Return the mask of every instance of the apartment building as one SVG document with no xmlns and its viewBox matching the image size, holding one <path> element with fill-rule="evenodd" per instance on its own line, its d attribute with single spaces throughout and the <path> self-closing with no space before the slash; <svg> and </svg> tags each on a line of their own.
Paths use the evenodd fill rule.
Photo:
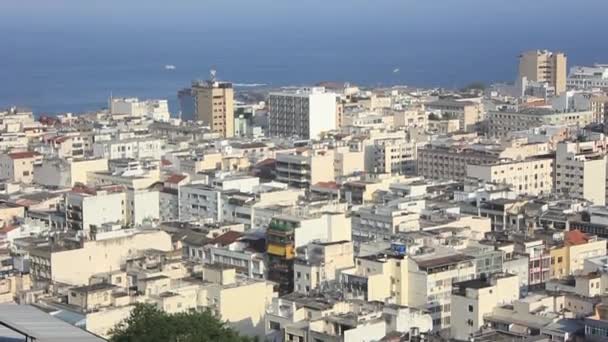
<svg viewBox="0 0 608 342">
<path fill-rule="evenodd" d="M 596 205 L 604 205 L 606 200 L 606 157 L 603 148 L 594 141 L 587 142 L 562 142 L 557 145 L 555 171 L 555 189 L 557 193 L 563 196 L 568 196 L 572 198 L 579 198 L 587 200 Z"/>
<path fill-rule="evenodd" d="M 552 193 L 554 184 L 554 156 L 547 156 L 545 157 L 536 157 L 523 160 L 509 161 L 483 165 L 467 165 L 467 177 L 476 179 L 491 183 L 497 183 L 509 185 L 513 191 L 520 195 L 532 195 L 534 196 Z"/>
<path fill-rule="evenodd" d="M 322 87 L 314 87 L 312 88 L 304 88 L 291 91 L 274 92 L 269 94 L 268 100 L 269 116 L 269 135 L 273 136 L 292 137 L 296 136 L 302 139 L 319 139 L 322 133 L 336 129 L 336 116 L 337 112 L 336 105 L 336 95 L 328 92 Z"/>
<path fill-rule="evenodd" d="M 359 239 L 365 240 L 388 239 L 399 232 L 414 231 L 420 229 L 419 221 L 421 212 L 424 208 L 425 204 L 425 200 L 412 200 L 386 205 L 377 205 L 360 208 L 352 214 L 352 221 L 353 237 Z"/>
<path fill-rule="evenodd" d="M 79 186 L 74 188 L 66 194 L 66 208 L 67 225 L 69 229 L 80 232 L 83 236 L 90 237 L 94 228 L 100 229 L 103 224 L 117 224 L 121 226 L 127 223 L 126 205 L 127 197 L 125 188 L 121 186 L 112 186 L 101 188 L 88 188 Z"/>
<path fill-rule="evenodd" d="M 403 174 L 416 174 L 418 148 L 421 144 L 414 140 L 399 138 L 375 139 L 373 144 L 365 146 L 365 167 L 366 171 L 374 173 Z"/>
<path fill-rule="evenodd" d="M 108 160 L 104 158 L 78 159 L 65 160 L 57 158 L 43 160 L 40 165 L 34 168 L 34 182 L 41 185 L 52 187 L 73 187 L 76 183 L 87 184 L 89 172 L 103 172 L 108 171 Z"/>
<path fill-rule="evenodd" d="M 500 161 L 500 154 L 496 151 L 483 151 L 467 147 L 451 146 L 438 146 L 428 145 L 418 150 L 417 174 L 432 179 L 455 180 L 464 180 L 467 176 L 467 165 L 477 165 L 492 164 Z"/>
<path fill-rule="evenodd" d="M 427 310 L 433 319 L 433 331 L 438 331 L 450 328 L 452 319 L 452 307 L 451 298 L 453 283 L 470 280 L 474 279 L 476 271 L 473 257 L 457 253 L 434 253 L 412 257 L 414 264 L 409 269 L 410 297 L 409 306 L 420 308 Z"/>
<path fill-rule="evenodd" d="M 355 264 L 353 268 L 342 271 L 340 275 L 340 286 L 345 298 L 350 299 L 358 299 L 368 301 L 392 302 L 401 305 L 406 305 L 411 307 L 410 295 L 412 291 L 412 284 L 409 279 L 409 270 L 411 262 L 408 256 L 401 252 L 397 245 L 394 250 L 384 252 L 355 258 Z"/>
<path fill-rule="evenodd" d="M 560 241 L 550 249 L 551 261 L 551 278 L 560 279 L 569 276 L 582 274 L 585 267 L 585 260 L 606 255 L 607 250 L 606 244 L 606 240 L 582 232 L 578 230 L 572 230 L 564 233 L 563 241 Z"/>
<path fill-rule="evenodd" d="M 354 267 L 354 254 L 352 241 L 337 241 L 335 242 L 313 242 L 301 248 L 294 263 L 294 291 L 304 294 L 309 294 L 313 291 L 322 291 L 326 288 L 329 288 L 329 283 L 335 282 L 339 277 L 340 270 Z"/>
<path fill-rule="evenodd" d="M 569 126 L 584 127 L 594 122 L 595 117 L 593 112 L 589 110 L 585 111 L 559 111 L 550 108 L 533 107 L 516 110 L 488 111 L 488 134 L 493 137 L 506 137 L 512 132 L 521 131 L 545 125 L 564 125 Z"/>
<path fill-rule="evenodd" d="M 40 165 L 43 156 L 35 152 L 12 152 L 5 154 L 0 154 L 0 178 L 12 182 L 17 182 L 29 184 L 33 182 L 34 176 L 34 167 Z"/>
<path fill-rule="evenodd" d="M 518 278 L 516 275 L 506 274 L 495 274 L 486 279 L 475 279 L 453 284 L 453 292 L 451 296 L 451 328 L 450 326 L 451 337 L 457 340 L 469 340 L 473 334 L 483 327 L 485 323 L 484 316 L 490 314 L 497 307 L 504 305 L 510 304 L 519 299 Z"/>
<path fill-rule="evenodd" d="M 389 112 L 393 117 L 393 124 L 395 128 L 402 127 L 418 127 L 423 129 L 427 129 L 428 117 L 426 112 L 422 106 L 415 108 L 409 108 L 402 110 L 393 110 Z"/>
<path fill-rule="evenodd" d="M 594 122 L 605 123 L 608 118 L 608 95 L 592 95 L 589 99 L 590 110 L 594 113 Z"/>
<path fill-rule="evenodd" d="M 529 287 L 536 287 L 540 286 L 550 279 L 551 275 L 551 256 L 546 244 L 541 238 L 522 238 L 515 245 L 514 252 L 528 255 L 529 266 L 528 283 Z"/>
<path fill-rule="evenodd" d="M 369 175 L 361 180 L 345 182 L 340 189 L 340 198 L 344 198 L 348 203 L 357 205 L 372 201 L 374 193 L 381 190 L 388 191 L 391 184 L 406 181 L 406 176 L 402 175 L 394 175 L 380 174 L 378 175 Z"/>
<path fill-rule="evenodd" d="M 565 54 L 561 52 L 552 52 L 545 50 L 538 50 L 534 51 L 528 51 L 521 54 L 519 58 L 519 79 L 526 78 L 531 81 L 546 83 L 555 88 L 557 94 L 561 93 L 566 90 L 567 68 L 567 58 Z"/>
<path fill-rule="evenodd" d="M 297 148 L 294 152 L 289 153 L 276 153 L 276 180 L 288 184 L 293 187 L 302 188 L 309 188 L 310 186 L 320 182 L 330 182 L 335 180 L 334 167 L 334 154 L 333 150 Z"/>
<path fill-rule="evenodd" d="M 294 265 L 297 248 L 302 247 L 314 241 L 324 242 L 328 243 L 342 241 L 351 241 L 351 220 L 342 213 L 322 213 L 303 217 L 299 217 L 283 215 L 275 216 L 270 223 L 266 232 L 267 236 L 268 279 L 279 284 L 279 294 L 294 292 Z"/>
<path fill-rule="evenodd" d="M 608 88 L 608 65 L 600 64 L 596 64 L 593 66 L 575 66 L 570 68 L 567 80 L 567 86 L 570 88 L 586 89 L 599 88 Z"/>
<path fill-rule="evenodd" d="M 50 281 L 74 285 L 84 285 L 89 284 L 90 278 L 97 273 L 106 271 L 119 270 L 129 255 L 133 255 L 144 249 L 155 249 L 161 251 L 168 251 L 172 250 L 171 236 L 163 231 L 149 230 L 121 230 L 115 232 L 99 233 L 94 240 L 89 240 L 75 246 L 67 243 L 61 245 L 53 243 L 34 247 L 29 251 L 31 263 L 30 269 L 33 278 L 38 281 Z"/>
<path fill-rule="evenodd" d="M 114 140 L 96 141 L 93 145 L 93 155 L 98 158 L 105 158 L 109 160 L 118 159 L 146 159 L 161 160 L 163 140 L 158 138 L 135 138 L 133 139 Z"/>
<path fill-rule="evenodd" d="M 365 154 L 363 150 L 357 146 L 339 146 L 334 148 L 334 172 L 335 178 L 337 178 L 350 175 L 364 171 L 365 164 L 364 161 Z"/>
<path fill-rule="evenodd" d="M 485 111 L 482 104 L 477 102 L 464 100 L 441 99 L 426 104 L 426 110 L 435 113 L 443 120 L 458 120 L 460 129 L 470 132 L 475 131 L 478 124 L 485 119 Z"/>
<path fill-rule="evenodd" d="M 141 101 L 137 98 L 110 98 L 110 112 L 112 116 L 143 117 L 156 121 L 168 121 L 170 117 L 170 114 L 167 100 L 154 99 Z"/>
<path fill-rule="evenodd" d="M 86 140 L 83 136 L 76 134 L 72 134 L 68 135 L 56 135 L 48 137 L 43 137 L 41 146 L 39 146 L 39 151 L 47 156 L 52 155 L 61 158 L 81 158 L 85 157 L 85 152 L 87 151 L 86 144 Z"/>
<path fill-rule="evenodd" d="M 193 82 L 191 90 L 194 103 L 195 116 L 196 120 L 201 121 L 206 125 L 210 127 L 211 131 L 219 134 L 223 137 L 228 138 L 234 136 L 234 92 L 232 83 L 216 81 L 214 73 L 212 73 L 212 79 L 205 82 Z"/>
</svg>

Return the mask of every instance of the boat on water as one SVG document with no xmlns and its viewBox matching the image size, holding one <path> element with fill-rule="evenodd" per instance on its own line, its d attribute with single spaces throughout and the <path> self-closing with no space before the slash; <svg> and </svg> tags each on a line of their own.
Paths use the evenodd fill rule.
<svg viewBox="0 0 608 342">
<path fill-rule="evenodd" d="M 176 66 L 174 65 L 165 65 L 165 69 L 168 70 L 175 70 L 176 68 Z"/>
</svg>

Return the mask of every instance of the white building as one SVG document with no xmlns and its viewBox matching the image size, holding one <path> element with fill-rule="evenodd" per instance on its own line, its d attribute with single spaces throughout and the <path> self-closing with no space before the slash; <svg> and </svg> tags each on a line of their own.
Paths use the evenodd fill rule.
<svg viewBox="0 0 608 342">
<path fill-rule="evenodd" d="M 521 195 L 539 195 L 551 193 L 553 189 L 554 161 L 553 155 L 544 157 L 530 158 L 523 160 L 519 160 L 502 162 L 498 162 L 494 164 L 479 165 L 471 164 L 467 165 L 467 177 L 478 179 L 489 183 L 493 183 L 509 185 L 513 191 Z"/>
<path fill-rule="evenodd" d="M 570 69 L 567 81 L 567 87 L 572 88 L 588 89 L 591 88 L 608 88 L 608 65 L 601 64 L 597 64 L 591 67 L 585 66 L 575 66 Z"/>
<path fill-rule="evenodd" d="M 93 146 L 93 153 L 95 157 L 110 159 L 122 159 L 126 158 L 133 159 L 147 159 L 160 160 L 162 153 L 162 140 L 157 138 L 145 138 L 141 139 L 110 140 L 95 142 Z"/>
<path fill-rule="evenodd" d="M 112 98 L 110 101 L 110 111 L 113 116 L 120 115 L 136 117 L 146 117 L 155 121 L 168 121 L 170 117 L 170 114 L 167 100 L 152 99 L 150 100 L 140 100 L 137 98 Z"/>
<path fill-rule="evenodd" d="M 125 203 L 126 199 L 126 194 L 123 186 L 111 186 L 97 189 L 79 187 L 66 194 L 66 211 L 68 228 L 82 232 L 87 237 L 93 225 L 99 229 L 103 224 L 117 224 L 121 225 L 126 223 Z"/>
<path fill-rule="evenodd" d="M 286 91 L 270 93 L 268 102 L 269 112 L 269 135 L 274 136 L 283 136 L 288 137 L 295 136 L 305 139 L 312 139 L 319 138 L 320 133 L 336 129 L 336 116 L 337 112 L 336 95 L 325 91 L 324 87 L 313 87 L 300 89 L 293 91 Z"/>
<path fill-rule="evenodd" d="M 574 198 L 586 199 L 596 205 L 604 205 L 606 194 L 606 157 L 604 153 L 592 140 L 588 142 L 566 142 L 558 144 L 556 153 L 555 186 L 556 192 L 561 195 L 565 195 Z"/>
</svg>

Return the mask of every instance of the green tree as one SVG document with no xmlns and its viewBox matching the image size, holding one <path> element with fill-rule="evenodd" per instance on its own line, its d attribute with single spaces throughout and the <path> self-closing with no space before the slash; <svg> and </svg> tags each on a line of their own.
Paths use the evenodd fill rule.
<svg viewBox="0 0 608 342">
<path fill-rule="evenodd" d="M 209 311 L 198 311 L 168 314 L 149 304 L 136 304 L 128 318 L 116 325 L 110 333 L 112 342 L 210 342 L 214 341 L 221 342 L 250 342 L 255 340 L 250 338 L 241 336 L 234 330 L 216 318 Z"/>
</svg>

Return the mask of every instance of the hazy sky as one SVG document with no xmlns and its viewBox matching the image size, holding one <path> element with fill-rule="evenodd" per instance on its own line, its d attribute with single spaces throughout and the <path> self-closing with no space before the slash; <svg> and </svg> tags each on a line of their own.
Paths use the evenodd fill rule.
<svg viewBox="0 0 608 342">
<path fill-rule="evenodd" d="M 106 0 L 102 1 L 80 0 L 1 0 L 0 5 L 0 27 L 29 30 L 45 29 L 62 30 L 75 29 L 89 31 L 133 28 L 185 30 L 204 30 L 222 25 L 227 28 L 247 28 L 278 27 L 285 29 L 323 28 L 331 30 L 352 29 L 359 30 L 373 25 L 391 29 L 403 27 L 418 29 L 456 30 L 477 25 L 529 25 L 541 30 L 553 29 L 559 31 L 568 26 L 584 25 L 591 29 L 606 26 L 605 14 L 608 9 L 608 1 L 604 0 L 173 0 Z M 540 26 L 528 21 L 535 18 L 540 20 Z"/>
</svg>

